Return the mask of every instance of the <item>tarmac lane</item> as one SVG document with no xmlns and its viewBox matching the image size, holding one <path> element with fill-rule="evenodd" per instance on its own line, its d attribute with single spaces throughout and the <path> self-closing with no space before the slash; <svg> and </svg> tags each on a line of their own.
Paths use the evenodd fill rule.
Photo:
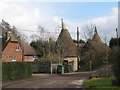
<svg viewBox="0 0 120 90">
<path fill-rule="evenodd" d="M 36 74 L 39 78 L 32 79 L 22 80 L 15 81 L 8 83 L 2 85 L 3 90 L 5 88 L 36 88 L 34 89 L 41 88 L 83 88 L 83 81 L 88 78 L 91 73 L 92 72 L 80 72 L 78 73 L 72 73 L 60 75 L 54 74 L 50 74 L 46 75 Z"/>
</svg>

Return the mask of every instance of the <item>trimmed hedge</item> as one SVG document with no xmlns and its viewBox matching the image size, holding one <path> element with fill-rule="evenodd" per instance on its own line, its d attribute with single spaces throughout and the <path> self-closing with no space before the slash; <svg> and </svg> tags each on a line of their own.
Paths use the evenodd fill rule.
<svg viewBox="0 0 120 90">
<path fill-rule="evenodd" d="M 30 62 L 2 62 L 2 81 L 16 80 L 30 77 L 32 76 L 32 63 Z"/>
</svg>

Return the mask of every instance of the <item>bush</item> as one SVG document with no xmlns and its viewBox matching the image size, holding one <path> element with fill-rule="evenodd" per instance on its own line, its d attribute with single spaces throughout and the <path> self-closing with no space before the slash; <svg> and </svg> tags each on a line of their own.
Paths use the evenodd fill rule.
<svg viewBox="0 0 120 90">
<path fill-rule="evenodd" d="M 47 59 L 43 57 L 38 60 L 40 61 L 45 61 Z"/>
<path fill-rule="evenodd" d="M 31 62 L 2 62 L 2 81 L 16 80 L 30 77 L 32 76 L 32 66 Z"/>
</svg>

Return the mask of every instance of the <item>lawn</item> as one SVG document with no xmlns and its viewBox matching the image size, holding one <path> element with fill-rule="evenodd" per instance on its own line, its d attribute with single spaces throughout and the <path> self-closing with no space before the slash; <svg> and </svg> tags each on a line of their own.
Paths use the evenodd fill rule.
<svg viewBox="0 0 120 90">
<path fill-rule="evenodd" d="M 116 86 L 112 84 L 113 80 L 115 80 L 115 78 L 111 77 L 113 78 L 98 78 L 100 79 L 96 78 L 90 79 L 84 81 L 84 83 L 83 83 L 85 88 L 87 88 L 87 90 L 120 90 L 120 87 Z"/>
</svg>

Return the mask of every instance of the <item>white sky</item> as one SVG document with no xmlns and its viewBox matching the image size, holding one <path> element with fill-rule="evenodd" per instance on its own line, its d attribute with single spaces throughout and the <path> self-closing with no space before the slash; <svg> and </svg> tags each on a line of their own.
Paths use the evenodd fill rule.
<svg viewBox="0 0 120 90">
<path fill-rule="evenodd" d="M 4 19 L 4 20 L 9 22 L 11 25 L 15 25 L 18 29 L 22 29 L 22 32 L 29 36 L 35 32 L 31 32 L 25 31 L 23 30 L 29 30 L 36 31 L 36 29 L 38 25 L 42 25 L 48 32 L 55 32 L 59 30 L 58 24 L 60 27 L 60 19 L 63 18 L 65 22 L 66 26 L 69 30 L 73 38 L 76 38 L 76 27 L 79 26 L 80 30 L 80 38 L 83 39 L 84 39 L 83 35 L 85 31 L 84 30 L 85 25 L 90 23 L 94 23 L 97 26 L 98 30 L 99 33 L 103 41 L 105 35 L 109 41 L 110 37 L 115 37 L 115 33 L 114 31 L 116 27 L 117 29 L 118 23 L 118 8 L 116 7 L 112 7 L 110 12 L 107 13 L 110 13 L 106 16 L 92 18 L 88 20 L 82 21 L 71 19 L 70 18 L 68 19 L 62 17 L 58 15 L 53 14 L 59 11 L 55 11 L 49 10 L 49 7 L 43 7 L 39 6 L 39 7 L 28 6 L 32 8 L 28 8 L 17 3 L 14 2 L 17 0 L 6 0 L 9 1 L 10 3 L 4 1 L 0 1 L 0 20 Z M 24 2 L 29 0 L 22 0 Z M 56 37 L 55 33 L 53 33 L 55 37 Z M 110 0 L 108 1 L 112 1 L 114 0 Z M 117 0 L 116 0 L 116 4 L 117 2 Z M 34 0 L 30 0 L 32 1 Z M 96 12 L 95 14 L 97 14 Z M 30 41 L 30 38 L 29 39 Z"/>
</svg>

